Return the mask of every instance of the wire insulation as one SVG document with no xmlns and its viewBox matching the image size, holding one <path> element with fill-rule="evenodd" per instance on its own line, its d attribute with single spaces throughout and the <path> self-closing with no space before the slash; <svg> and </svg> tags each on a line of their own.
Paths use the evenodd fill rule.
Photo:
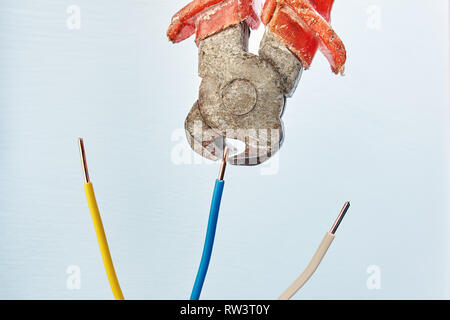
<svg viewBox="0 0 450 320">
<path fill-rule="evenodd" d="M 210 211 L 208 224 L 205 242 L 202 256 L 200 264 L 191 295 L 190 300 L 199 300 L 208 269 L 212 253 L 218 219 L 220 207 L 224 186 L 224 180 L 216 180 L 213 195 Z"/>
<path fill-rule="evenodd" d="M 105 232 L 101 218 L 92 183 L 88 182 L 90 183 L 85 184 L 84 187 L 87 199 L 88 205 L 90 210 L 96 233 L 106 273 L 114 296 L 116 300 L 125 300 L 121 289 L 119 283 L 114 267 L 109 248 Z"/>
<path fill-rule="evenodd" d="M 333 241 L 335 236 L 328 231 L 323 240 L 308 266 L 299 277 L 279 298 L 279 300 L 288 300 L 292 298 L 304 285 L 311 277 L 317 269 L 327 252 Z"/>
<path fill-rule="evenodd" d="M 335 238 L 335 234 L 343 220 L 351 205 L 350 202 L 346 202 L 341 210 L 330 231 L 326 233 L 325 237 L 314 255 L 311 261 L 307 267 L 300 276 L 279 298 L 279 300 L 288 300 L 292 298 L 304 285 L 311 277 L 317 269 L 327 252 L 332 243 Z"/>
<path fill-rule="evenodd" d="M 114 296 L 116 300 L 125 300 L 117 278 L 110 252 L 105 232 L 99 210 L 94 191 L 93 185 L 90 180 L 87 164 L 85 148 L 83 139 L 79 137 L 78 141 L 80 152 L 83 171 L 85 183 L 84 188 L 89 208 L 92 218 L 102 258 L 109 282 Z"/>
</svg>

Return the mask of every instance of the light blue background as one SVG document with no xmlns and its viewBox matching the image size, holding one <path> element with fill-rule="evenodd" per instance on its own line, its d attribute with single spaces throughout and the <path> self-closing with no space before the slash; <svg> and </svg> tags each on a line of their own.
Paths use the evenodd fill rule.
<svg viewBox="0 0 450 320">
<path fill-rule="evenodd" d="M 198 95 L 197 50 L 192 39 L 174 46 L 164 37 L 171 16 L 188 1 L 144 0 L 39 0 L 2 0 L 0 6 L 0 299 L 111 299 L 110 293 L 82 187 L 82 177 L 76 138 L 85 137 L 89 164 L 115 264 L 126 299 L 181 299 L 188 298 L 199 262 L 213 184 L 218 172 L 218 164 L 175 165 L 171 157 L 174 147 L 185 140 L 172 141 L 172 135 L 183 126 L 184 118 Z M 261 168 L 229 168 L 227 181 L 212 262 L 202 296 L 206 299 L 275 299 L 303 270 L 346 199 L 353 204 L 330 251 L 316 275 L 295 298 L 302 299 L 350 299 L 449 298 L 449 112 L 449 20 L 448 1 L 337 0 L 333 14 L 333 25 L 347 46 L 348 60 L 345 77 L 333 76 L 324 57 L 318 54 L 310 71 L 305 72 L 295 96 L 289 100 L 284 116 L 286 139 L 280 157 L 278 175 L 261 175 Z M 72 3 L 81 7 L 81 31 L 66 28 L 67 9 Z M 67 290 L 67 266 L 78 265 L 81 269 L 81 290 Z M 381 267 L 381 290 L 369 290 L 366 285 L 368 265 Z M 377 5 L 381 10 L 381 31 L 367 28 L 368 6 Z"/>
</svg>

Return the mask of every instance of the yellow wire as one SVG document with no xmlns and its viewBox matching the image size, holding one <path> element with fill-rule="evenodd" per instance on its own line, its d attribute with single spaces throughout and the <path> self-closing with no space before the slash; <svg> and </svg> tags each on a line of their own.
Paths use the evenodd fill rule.
<svg viewBox="0 0 450 320">
<path fill-rule="evenodd" d="M 119 283 L 113 264 L 108 244 L 100 214 L 95 195 L 92 183 L 90 182 L 84 185 L 86 195 L 88 204 L 90 210 L 96 233 L 102 257 L 104 265 L 111 288 L 114 296 L 116 300 L 125 300 L 121 289 Z"/>
</svg>

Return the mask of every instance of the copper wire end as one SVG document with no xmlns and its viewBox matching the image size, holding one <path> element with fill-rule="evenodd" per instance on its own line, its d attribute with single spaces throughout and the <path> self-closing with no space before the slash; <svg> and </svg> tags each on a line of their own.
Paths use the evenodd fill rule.
<svg viewBox="0 0 450 320">
<path fill-rule="evenodd" d="M 83 172 L 85 183 L 89 183 L 90 181 L 90 179 L 87 165 L 85 149 L 84 144 L 84 142 L 82 138 L 79 138 L 78 141 L 80 152 L 81 160 L 82 164 Z"/>
<path fill-rule="evenodd" d="M 330 233 L 334 235 L 337 231 L 341 223 L 347 212 L 350 207 L 350 202 L 346 202 L 339 215 L 330 231 Z"/>
<path fill-rule="evenodd" d="M 223 155 L 222 163 L 219 174 L 219 178 L 218 179 L 223 182 L 226 169 L 228 157 L 229 151 L 229 149 L 227 145 L 224 150 Z"/>
</svg>

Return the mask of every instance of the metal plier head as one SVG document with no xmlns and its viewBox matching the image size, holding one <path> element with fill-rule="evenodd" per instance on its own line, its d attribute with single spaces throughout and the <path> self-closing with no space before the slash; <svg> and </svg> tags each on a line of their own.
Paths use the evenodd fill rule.
<svg viewBox="0 0 450 320">
<path fill-rule="evenodd" d="M 343 73 L 346 56 L 344 45 L 329 24 L 332 0 L 267 0 L 262 11 L 261 19 L 267 27 L 257 56 L 248 52 L 248 41 L 251 29 L 258 28 L 260 21 L 257 11 L 261 7 L 258 0 L 194 0 L 175 15 L 167 33 L 170 41 L 179 42 L 195 34 L 199 52 L 199 74 L 202 79 L 198 100 L 194 104 L 185 122 L 185 127 L 190 145 L 196 152 L 209 159 L 216 160 L 221 157 L 226 139 L 243 141 L 244 149 L 228 159 L 231 164 L 242 165 L 257 165 L 268 159 L 280 149 L 284 135 L 281 117 L 284 109 L 286 98 L 291 96 L 295 90 L 304 68 L 308 69 L 316 52 L 319 48 L 328 59 L 335 73 Z"/>
</svg>

